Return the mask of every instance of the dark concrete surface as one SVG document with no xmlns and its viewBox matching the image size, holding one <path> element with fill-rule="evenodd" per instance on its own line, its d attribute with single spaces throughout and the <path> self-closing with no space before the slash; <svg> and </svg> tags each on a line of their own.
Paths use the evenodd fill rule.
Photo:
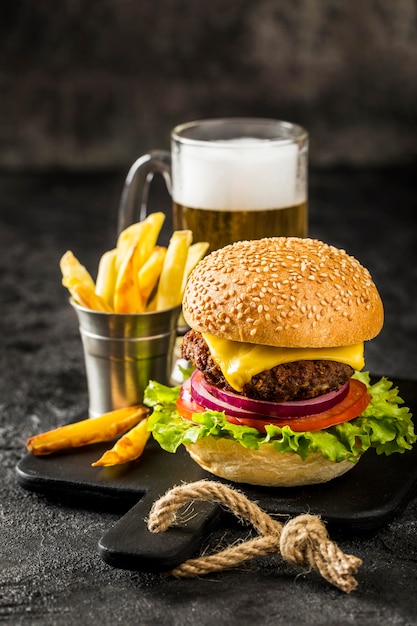
<svg viewBox="0 0 417 626">
<path fill-rule="evenodd" d="M 0 344 L 0 621 L 12 624 L 87 624 L 201 625 L 224 624 L 349 625 L 358 623 L 364 626 L 417 624 L 417 500 L 413 499 L 401 515 L 380 529 L 366 534 L 338 533 L 332 536 L 343 550 L 363 558 L 357 590 L 346 596 L 314 573 L 302 574 L 276 556 L 252 561 L 234 572 L 225 572 L 194 580 L 179 580 L 111 568 L 100 559 L 97 548 L 99 539 L 122 514 L 52 499 L 25 490 L 16 482 L 15 465 L 25 452 L 24 443 L 30 435 L 64 423 L 86 411 L 87 396 L 80 339 L 74 315 L 60 282 L 58 259 L 69 247 L 94 274 L 100 254 L 113 245 L 119 200 L 125 173 L 96 175 L 0 176 Z M 410 170 L 312 172 L 310 182 L 310 234 L 346 248 L 369 267 L 385 301 L 386 321 L 382 334 L 367 346 L 367 367 L 375 373 L 417 380 L 417 241 L 415 220 L 416 202 L 414 172 Z M 226 518 L 210 540 L 211 548 L 218 543 L 227 544 L 248 532 Z M 166 208 L 170 203 L 160 186 L 154 186 L 153 208 Z"/>
</svg>

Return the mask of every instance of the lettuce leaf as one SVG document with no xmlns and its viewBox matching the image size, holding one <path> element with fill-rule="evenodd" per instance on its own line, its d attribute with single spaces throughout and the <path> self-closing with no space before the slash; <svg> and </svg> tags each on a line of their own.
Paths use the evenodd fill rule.
<svg viewBox="0 0 417 626">
<path fill-rule="evenodd" d="M 237 441 L 246 448 L 257 449 L 265 443 L 272 443 L 278 452 L 294 452 L 304 459 L 312 452 L 319 452 L 327 459 L 338 462 L 348 459 L 354 462 L 369 448 L 375 448 L 377 453 L 386 455 L 411 449 L 417 438 L 415 433 L 410 410 L 405 406 L 397 388 L 385 377 L 371 385 L 369 372 L 355 372 L 354 377 L 367 385 L 371 398 L 371 402 L 360 416 L 352 420 L 326 429 L 310 432 L 293 432 L 289 426 L 280 427 L 272 425 L 266 426 L 266 433 L 262 433 L 251 427 L 230 424 L 225 418 L 224 413 L 210 410 L 194 415 L 195 423 L 185 420 L 178 414 L 175 403 L 180 393 L 180 387 L 167 387 L 154 381 L 150 382 L 145 392 L 144 403 L 154 409 L 148 421 L 148 428 L 163 449 L 169 452 L 175 452 L 181 444 L 191 444 L 205 436 L 227 437 Z"/>
</svg>

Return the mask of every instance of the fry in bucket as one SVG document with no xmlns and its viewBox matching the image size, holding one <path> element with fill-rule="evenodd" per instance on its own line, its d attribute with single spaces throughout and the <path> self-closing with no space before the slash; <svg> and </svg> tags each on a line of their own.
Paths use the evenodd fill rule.
<svg viewBox="0 0 417 626">
<path fill-rule="evenodd" d="M 62 283 L 69 291 L 74 300 L 82 306 L 99 311 L 110 312 L 112 309 L 100 296 L 95 293 L 95 284 L 91 276 L 87 270 L 78 260 L 71 251 L 67 251 L 60 260 L 60 266 L 63 278 Z"/>
<path fill-rule="evenodd" d="M 117 276 L 114 291 L 113 306 L 115 313 L 139 313 L 143 311 L 144 304 L 138 286 L 138 276 L 136 268 L 137 262 L 137 244 L 132 244 L 122 261 Z"/>
<path fill-rule="evenodd" d="M 184 292 L 185 287 L 188 277 L 193 269 L 197 264 L 205 255 L 208 250 L 209 246 L 209 242 L 198 242 L 193 244 L 189 247 L 185 269 L 183 279 L 181 291 Z"/>
<path fill-rule="evenodd" d="M 158 282 L 164 262 L 166 254 L 166 248 L 161 246 L 155 246 L 149 257 L 140 270 L 138 276 L 139 289 L 146 303 L 147 302 Z"/>
<path fill-rule="evenodd" d="M 181 230 L 173 233 L 168 246 L 160 276 L 156 301 L 156 310 L 161 310 L 171 308 L 179 305 L 182 300 L 182 289 L 183 277 L 187 260 L 188 252 L 192 239 L 192 232 L 189 230 Z"/>
<path fill-rule="evenodd" d="M 99 261 L 96 283 L 85 267 L 75 257 L 71 251 L 67 251 L 59 261 L 63 277 L 63 285 L 69 290 L 74 301 L 84 307 L 103 312 L 110 312 L 130 314 L 163 310 L 176 306 L 181 302 L 187 278 L 192 269 L 205 254 L 210 246 L 207 242 L 199 242 L 192 244 L 192 233 L 188 230 L 174 232 L 167 248 L 156 244 L 166 216 L 161 212 L 156 212 L 147 216 L 145 220 L 133 224 L 122 231 L 117 239 L 115 248 L 104 252 Z"/>
<path fill-rule="evenodd" d="M 117 254 L 117 249 L 113 249 L 105 252 L 101 257 L 99 263 L 95 289 L 96 294 L 100 297 L 113 309 L 114 292 L 117 274 L 116 266 Z"/>
</svg>

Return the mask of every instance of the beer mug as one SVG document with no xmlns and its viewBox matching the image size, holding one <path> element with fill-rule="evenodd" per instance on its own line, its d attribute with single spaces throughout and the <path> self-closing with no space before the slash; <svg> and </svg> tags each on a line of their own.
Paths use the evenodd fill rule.
<svg viewBox="0 0 417 626">
<path fill-rule="evenodd" d="M 130 169 L 124 186 L 119 213 L 119 231 L 133 222 L 146 216 L 149 185 L 156 172 L 164 177 L 173 202 L 173 229 L 191 229 L 194 241 L 209 241 L 211 251 L 236 241 L 274 236 L 307 236 L 308 224 L 307 183 L 308 151 L 308 132 L 300 126 L 285 121 L 257 118 L 226 118 L 190 122 L 178 126 L 171 132 L 171 151 L 153 151 L 139 158 Z"/>
</svg>

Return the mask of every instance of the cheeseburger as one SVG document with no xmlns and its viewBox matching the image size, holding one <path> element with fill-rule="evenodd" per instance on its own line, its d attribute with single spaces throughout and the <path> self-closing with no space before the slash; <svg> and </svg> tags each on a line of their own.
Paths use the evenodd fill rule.
<svg viewBox="0 0 417 626">
<path fill-rule="evenodd" d="M 154 408 L 148 425 L 163 449 L 173 452 L 183 443 L 193 460 L 210 473 L 231 481 L 267 486 L 294 486 L 326 482 L 343 474 L 354 466 L 367 448 L 374 447 L 379 455 L 409 450 L 416 439 L 410 413 L 385 377 L 371 386 L 369 373 L 364 372 L 364 342 L 376 336 L 383 326 L 383 307 L 380 296 L 368 270 L 346 252 L 317 240 L 279 237 L 238 242 L 211 253 L 200 262 L 189 278 L 183 300 L 183 315 L 190 328 L 182 342 L 182 357 L 192 364 L 192 373 L 180 387 L 170 388 L 151 382 L 145 393 L 145 403 Z"/>
</svg>

